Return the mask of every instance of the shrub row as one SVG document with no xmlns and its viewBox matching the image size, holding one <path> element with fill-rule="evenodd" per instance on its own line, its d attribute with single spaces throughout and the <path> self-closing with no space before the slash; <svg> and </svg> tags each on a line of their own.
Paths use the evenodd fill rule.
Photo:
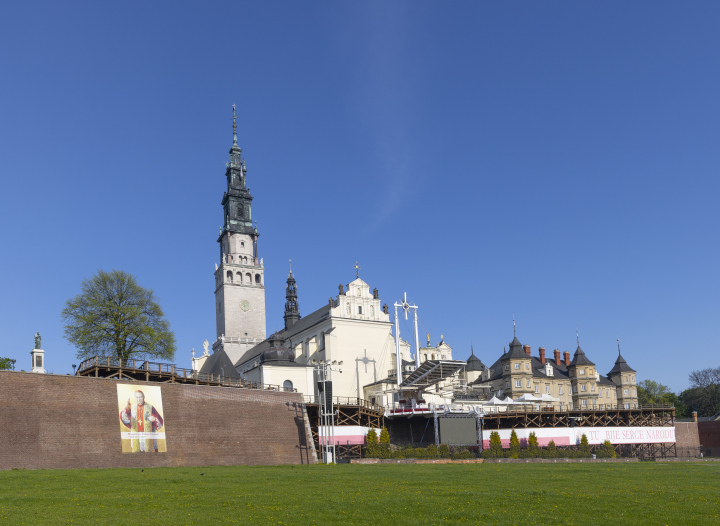
<svg viewBox="0 0 720 526">
<path fill-rule="evenodd" d="M 592 455 L 586 434 L 582 434 L 581 443 L 577 449 L 558 449 L 553 440 L 544 448 L 539 447 L 537 437 L 533 431 L 529 435 L 527 448 L 521 450 L 517 434 L 513 428 L 511 435 L 510 445 L 508 449 L 503 449 L 500 437 L 498 432 L 491 432 L 490 439 L 490 448 L 482 452 L 482 458 L 590 458 Z M 610 441 L 606 441 L 596 449 L 595 453 L 598 458 L 616 458 L 616 452 Z"/>
</svg>

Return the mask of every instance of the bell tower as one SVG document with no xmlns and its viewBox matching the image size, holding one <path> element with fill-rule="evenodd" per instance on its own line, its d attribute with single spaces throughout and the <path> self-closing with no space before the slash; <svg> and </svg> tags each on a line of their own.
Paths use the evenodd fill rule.
<svg viewBox="0 0 720 526">
<path fill-rule="evenodd" d="M 226 165 L 227 188 L 221 201 L 224 220 L 218 239 L 220 250 L 220 262 L 215 271 L 216 323 L 217 339 L 213 345 L 213 351 L 223 348 L 233 363 L 237 362 L 246 351 L 266 338 L 264 270 L 262 259 L 258 255 L 258 236 L 257 223 L 252 220 L 251 205 L 252 197 L 247 186 L 247 170 L 242 152 L 237 142 L 237 129 L 235 109 L 233 104 L 233 144 L 229 152 L 229 161 Z"/>
</svg>

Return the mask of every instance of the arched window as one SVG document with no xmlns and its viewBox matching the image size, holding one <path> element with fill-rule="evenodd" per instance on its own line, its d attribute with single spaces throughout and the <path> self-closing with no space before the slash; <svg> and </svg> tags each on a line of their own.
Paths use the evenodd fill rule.
<svg viewBox="0 0 720 526">
<path fill-rule="evenodd" d="M 257 284 L 261 284 L 261 278 L 259 274 L 256 274 L 255 277 L 255 283 Z"/>
<path fill-rule="evenodd" d="M 242 273 L 241 272 L 237 272 L 236 274 L 238 282 L 241 283 L 243 282 L 242 275 Z"/>
<path fill-rule="evenodd" d="M 246 273 L 246 281 L 249 283 L 247 284 L 252 284 L 252 277 L 250 273 Z"/>
<path fill-rule="evenodd" d="M 435 360 L 435 356 L 434 352 L 431 356 L 431 359 L 434 360 Z"/>
<path fill-rule="evenodd" d="M 292 391 L 293 389 L 293 383 L 289 380 L 287 380 L 283 382 L 283 390 L 288 391 Z"/>
<path fill-rule="evenodd" d="M 231 283 L 233 282 L 233 275 L 232 271 L 227 271 L 226 278 L 227 276 L 227 281 Z"/>
</svg>

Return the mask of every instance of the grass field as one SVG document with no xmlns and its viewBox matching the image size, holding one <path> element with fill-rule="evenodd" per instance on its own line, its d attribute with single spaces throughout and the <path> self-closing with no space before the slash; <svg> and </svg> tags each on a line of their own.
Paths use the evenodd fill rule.
<svg viewBox="0 0 720 526">
<path fill-rule="evenodd" d="M 622 464 L 369 465 L 181 468 L 35 471 L 0 471 L 0 524 L 193 524 L 228 523 L 251 524 L 334 524 L 413 525 L 455 523 L 482 524 L 609 524 L 614 525 L 720 524 L 720 463 L 644 463 Z"/>
</svg>

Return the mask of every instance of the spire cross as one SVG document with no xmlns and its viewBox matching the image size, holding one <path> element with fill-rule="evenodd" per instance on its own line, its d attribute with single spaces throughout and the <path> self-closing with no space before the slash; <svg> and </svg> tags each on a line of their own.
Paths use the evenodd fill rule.
<svg viewBox="0 0 720 526">
<path fill-rule="evenodd" d="M 619 357 L 621 355 L 620 350 L 619 337 L 617 340 L 618 349 L 618 353 Z"/>
<path fill-rule="evenodd" d="M 576 333 L 578 348 L 579 346 L 579 331 L 580 330 L 576 329 Z"/>
<path fill-rule="evenodd" d="M 292 275 L 292 261 L 293 260 L 289 259 L 290 272 Z"/>
<path fill-rule="evenodd" d="M 516 327 L 514 313 L 513 314 L 513 325 L 514 337 L 516 337 Z"/>
<path fill-rule="evenodd" d="M 356 278 L 359 278 L 359 270 L 361 267 L 359 266 L 357 260 L 354 266 L 354 267 L 356 270 Z"/>
</svg>

